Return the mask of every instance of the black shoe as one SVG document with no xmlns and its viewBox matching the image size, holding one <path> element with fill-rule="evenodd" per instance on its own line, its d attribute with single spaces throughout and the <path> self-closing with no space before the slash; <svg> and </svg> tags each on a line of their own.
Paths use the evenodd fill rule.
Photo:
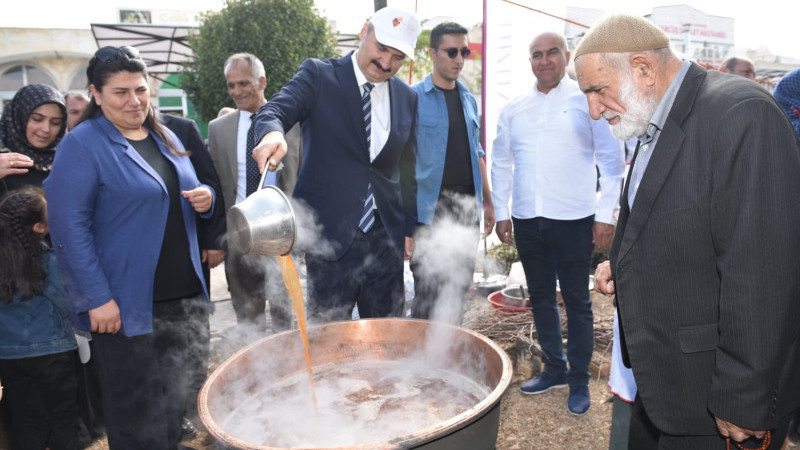
<svg viewBox="0 0 800 450">
<path fill-rule="evenodd" d="M 181 428 L 181 440 L 188 440 L 192 439 L 197 436 L 197 429 L 188 418 L 184 416 L 182 419 Z"/>
</svg>

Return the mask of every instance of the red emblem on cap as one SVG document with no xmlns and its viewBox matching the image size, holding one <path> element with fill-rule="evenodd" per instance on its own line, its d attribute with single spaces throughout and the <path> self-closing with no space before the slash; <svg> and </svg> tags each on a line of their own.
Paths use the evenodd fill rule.
<svg viewBox="0 0 800 450">
<path fill-rule="evenodd" d="M 395 17 L 392 22 L 394 27 L 396 27 L 400 25 L 403 19 L 402 17 Z"/>
</svg>

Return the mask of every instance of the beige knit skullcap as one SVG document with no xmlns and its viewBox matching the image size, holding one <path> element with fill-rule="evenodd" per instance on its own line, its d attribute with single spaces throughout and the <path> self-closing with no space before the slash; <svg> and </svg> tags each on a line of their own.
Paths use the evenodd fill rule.
<svg viewBox="0 0 800 450">
<path fill-rule="evenodd" d="M 670 47 L 670 39 L 660 28 L 650 21 L 642 17 L 623 14 L 618 14 L 605 17 L 593 25 L 581 40 L 574 53 L 574 59 L 584 54 L 609 52 L 614 53 L 639 52 Z"/>
</svg>

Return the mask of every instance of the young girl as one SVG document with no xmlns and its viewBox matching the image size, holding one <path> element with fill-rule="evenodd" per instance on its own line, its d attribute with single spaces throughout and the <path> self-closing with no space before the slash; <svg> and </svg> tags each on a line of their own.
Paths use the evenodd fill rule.
<svg viewBox="0 0 800 450">
<path fill-rule="evenodd" d="M 76 342 L 66 310 L 66 296 L 54 254 L 43 241 L 48 232 L 46 217 L 47 204 L 42 189 L 37 187 L 27 187 L 7 194 L 0 198 L 0 375 L 4 388 L 3 400 L 0 405 L 10 429 L 12 448 L 39 449 L 77 449 L 77 387 L 75 375 L 75 356 Z"/>
</svg>

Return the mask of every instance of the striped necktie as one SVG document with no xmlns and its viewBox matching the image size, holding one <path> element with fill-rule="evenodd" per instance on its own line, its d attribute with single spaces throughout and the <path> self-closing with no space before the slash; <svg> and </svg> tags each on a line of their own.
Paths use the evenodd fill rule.
<svg viewBox="0 0 800 450">
<path fill-rule="evenodd" d="M 368 183 L 366 199 L 363 206 L 361 218 L 359 222 L 359 229 L 366 233 L 371 229 L 375 221 L 374 208 L 374 198 L 370 183 Z M 363 86 L 364 89 L 361 100 L 367 140 L 369 150 L 371 139 L 371 102 L 370 93 L 374 85 L 366 82 Z"/>
</svg>

